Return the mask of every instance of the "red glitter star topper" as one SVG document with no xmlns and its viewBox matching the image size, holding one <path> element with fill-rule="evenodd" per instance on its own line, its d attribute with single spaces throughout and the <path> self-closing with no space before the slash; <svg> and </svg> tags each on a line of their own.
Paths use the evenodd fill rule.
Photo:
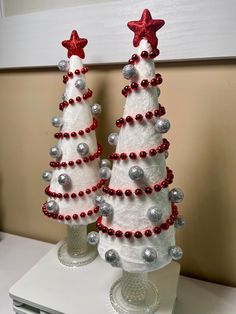
<svg viewBox="0 0 236 314">
<path fill-rule="evenodd" d="M 146 38 L 151 45 L 153 49 L 156 49 L 158 42 L 158 40 L 156 36 L 156 32 L 165 24 L 164 20 L 158 19 L 152 19 L 151 13 L 148 9 L 144 9 L 141 19 L 138 21 L 132 21 L 128 22 L 127 26 L 135 33 L 134 37 L 133 42 L 134 47 L 137 47 L 142 39 Z"/>
<path fill-rule="evenodd" d="M 70 37 L 70 40 L 66 40 L 62 41 L 62 45 L 66 48 L 68 49 L 68 57 L 69 59 L 72 55 L 76 55 L 83 59 L 84 59 L 85 56 L 83 48 L 87 45 L 88 41 L 88 40 L 84 38 L 80 38 L 76 30 L 73 30 Z"/>
</svg>

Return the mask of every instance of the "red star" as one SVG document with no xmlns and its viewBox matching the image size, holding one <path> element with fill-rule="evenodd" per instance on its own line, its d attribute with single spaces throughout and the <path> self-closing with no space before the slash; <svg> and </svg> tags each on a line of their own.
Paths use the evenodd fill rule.
<svg viewBox="0 0 236 314">
<path fill-rule="evenodd" d="M 156 32 L 165 24 L 164 20 L 156 19 L 152 19 L 151 12 L 147 9 L 145 9 L 142 14 L 141 20 L 137 21 L 132 21 L 127 23 L 128 27 L 135 33 L 134 37 L 133 42 L 134 47 L 137 47 L 142 39 L 145 38 L 148 40 L 154 50 L 157 46 L 158 42 L 158 40 L 156 36 Z"/>
<path fill-rule="evenodd" d="M 88 41 L 84 38 L 80 38 L 76 30 L 73 30 L 70 37 L 70 40 L 66 40 L 62 41 L 62 45 L 66 48 L 68 49 L 68 57 L 69 59 L 72 55 L 76 55 L 83 59 L 84 59 L 85 56 L 83 48 L 87 45 Z"/>
</svg>

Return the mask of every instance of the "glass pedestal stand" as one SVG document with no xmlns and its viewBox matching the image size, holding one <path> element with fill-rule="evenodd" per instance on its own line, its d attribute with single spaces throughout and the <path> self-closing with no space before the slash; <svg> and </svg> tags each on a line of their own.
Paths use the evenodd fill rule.
<svg viewBox="0 0 236 314">
<path fill-rule="evenodd" d="M 67 236 L 64 243 L 59 247 L 58 252 L 58 257 L 60 262 L 64 265 L 71 267 L 77 267 L 85 265 L 91 263 L 97 256 L 97 250 L 96 246 L 92 246 L 87 243 L 87 225 L 67 225 Z"/>
<path fill-rule="evenodd" d="M 110 291 L 110 300 L 113 307 L 117 313 L 124 314 L 137 314 L 156 313 L 159 307 L 160 303 L 160 298 L 157 289 L 154 284 L 148 281 L 148 273 L 131 273 L 124 271 L 121 279 L 114 283 Z"/>
</svg>

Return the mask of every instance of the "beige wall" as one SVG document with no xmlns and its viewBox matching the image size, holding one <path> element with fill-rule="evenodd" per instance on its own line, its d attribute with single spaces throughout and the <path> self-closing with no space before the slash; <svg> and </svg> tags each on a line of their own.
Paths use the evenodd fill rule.
<svg viewBox="0 0 236 314">
<path fill-rule="evenodd" d="M 172 128 L 168 135 L 171 145 L 168 165 L 175 171 L 175 185 L 182 187 L 186 195 L 184 203 L 180 207 L 187 220 L 187 227 L 182 231 L 178 231 L 178 243 L 184 248 L 184 257 L 182 261 L 182 273 L 212 281 L 236 286 L 236 210 L 235 206 L 236 146 L 235 142 L 236 112 L 235 94 L 236 90 L 236 62 L 230 61 L 220 62 L 208 62 L 160 64 L 159 69 L 165 79 L 162 85 L 161 103 L 167 107 L 167 117 L 172 121 Z M 0 170 L 0 229 L 4 231 L 46 241 L 56 242 L 64 236 L 64 226 L 45 218 L 41 213 L 41 204 L 45 199 L 43 191 L 45 185 L 41 179 L 41 174 L 49 162 L 48 149 L 54 142 L 52 135 L 54 131 L 50 124 L 50 117 L 58 113 L 57 106 L 64 87 L 61 81 L 61 73 L 52 68 L 47 70 L 11 71 L 0 72 L 0 93 L 1 97 L 0 114 L 1 119 L 0 128 L 1 139 Z M 125 83 L 120 74 L 121 66 L 91 67 L 88 76 L 89 85 L 94 91 L 94 100 L 103 105 L 103 114 L 100 120 L 101 124 L 98 134 L 99 141 L 106 143 L 106 135 L 115 129 L 114 120 L 121 115 L 124 101 L 120 91 Z M 110 150 L 105 143 L 105 154 Z"/>
</svg>

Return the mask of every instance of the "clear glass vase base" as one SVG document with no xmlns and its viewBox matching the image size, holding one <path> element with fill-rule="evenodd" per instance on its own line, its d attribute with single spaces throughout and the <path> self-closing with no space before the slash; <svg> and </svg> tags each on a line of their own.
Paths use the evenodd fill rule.
<svg viewBox="0 0 236 314">
<path fill-rule="evenodd" d="M 110 300 L 113 307 L 117 313 L 124 314 L 152 314 L 156 313 L 160 305 L 160 297 L 157 289 L 153 283 L 149 281 L 148 282 L 147 290 L 145 299 L 141 302 L 134 304 L 127 301 L 123 298 L 121 291 L 121 279 L 116 282 L 115 282 L 111 288 L 110 293 Z"/>
<path fill-rule="evenodd" d="M 86 265 L 90 263 L 98 256 L 97 247 L 95 246 L 88 245 L 88 248 L 86 252 L 82 254 L 74 255 L 69 254 L 68 251 L 67 247 L 67 243 L 65 242 L 59 247 L 58 252 L 58 258 L 61 264 L 62 264 L 69 267 L 78 267 Z"/>
</svg>

